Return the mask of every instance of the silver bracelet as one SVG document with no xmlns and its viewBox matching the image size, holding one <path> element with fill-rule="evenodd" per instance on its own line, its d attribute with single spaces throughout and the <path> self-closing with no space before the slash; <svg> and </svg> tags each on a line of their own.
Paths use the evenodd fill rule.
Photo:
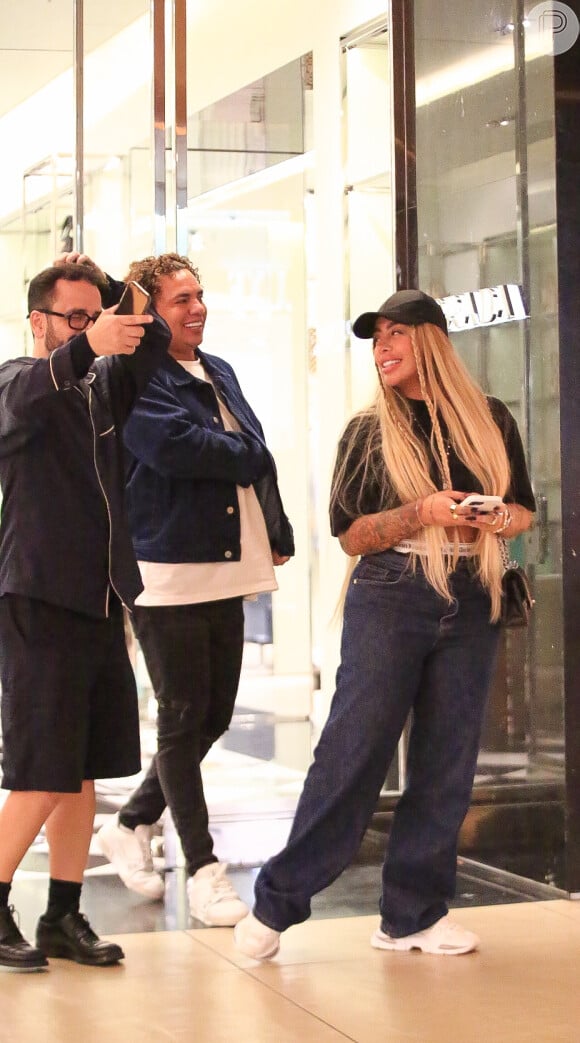
<svg viewBox="0 0 580 1043">
<path fill-rule="evenodd" d="M 495 530 L 494 531 L 496 535 L 503 533 L 509 526 L 512 521 L 512 516 L 508 506 L 506 508 L 504 520 L 500 527 Z"/>
<path fill-rule="evenodd" d="M 420 512 L 419 505 L 422 501 L 417 500 L 415 505 L 416 513 L 419 522 L 422 527 L 425 527 L 425 523 L 423 523 L 420 514 Z"/>
</svg>

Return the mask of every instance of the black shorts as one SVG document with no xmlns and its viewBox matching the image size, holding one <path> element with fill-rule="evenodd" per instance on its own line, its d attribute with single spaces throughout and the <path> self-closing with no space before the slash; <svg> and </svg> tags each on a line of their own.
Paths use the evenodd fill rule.
<svg viewBox="0 0 580 1043">
<path fill-rule="evenodd" d="M 0 598 L 0 678 L 2 686 L 3 789 L 66 792 L 79 792 L 84 779 L 108 778 L 132 775 L 140 770 L 139 719 L 136 685 L 126 646 L 121 604 L 116 602 L 108 619 L 96 619 L 20 595 L 8 594 Z"/>
</svg>

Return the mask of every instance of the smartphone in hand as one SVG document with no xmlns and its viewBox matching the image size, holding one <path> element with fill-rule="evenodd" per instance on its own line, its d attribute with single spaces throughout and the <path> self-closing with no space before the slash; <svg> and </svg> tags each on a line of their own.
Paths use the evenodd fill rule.
<svg viewBox="0 0 580 1043">
<path fill-rule="evenodd" d="M 497 496 L 480 494 L 471 494 L 459 503 L 459 507 L 471 507 L 476 513 L 481 514 L 491 513 L 495 510 L 503 505 L 503 501 L 501 497 Z"/>
<path fill-rule="evenodd" d="M 136 281 L 131 281 L 126 286 L 116 310 L 116 314 L 127 315 L 142 315 L 146 310 L 150 301 L 150 295 Z"/>
</svg>

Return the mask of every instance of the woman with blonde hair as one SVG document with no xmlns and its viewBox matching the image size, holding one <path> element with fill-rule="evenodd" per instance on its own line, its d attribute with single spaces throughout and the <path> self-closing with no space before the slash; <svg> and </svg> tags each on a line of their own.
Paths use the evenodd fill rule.
<svg viewBox="0 0 580 1043">
<path fill-rule="evenodd" d="M 374 403 L 351 419 L 339 443 L 331 494 L 331 527 L 346 554 L 356 560 L 345 597 L 340 666 L 331 710 L 314 755 L 285 848 L 265 864 L 256 881 L 254 910 L 235 929 L 236 944 L 245 954 L 262 960 L 278 952 L 280 932 L 310 916 L 310 898 L 334 880 L 355 856 L 374 809 L 407 718 L 411 714 L 405 788 L 396 808 L 382 874 L 381 921 L 370 942 L 377 949 L 456 955 L 475 950 L 480 939 L 448 918 L 448 903 L 455 891 L 458 834 L 471 798 L 482 721 L 499 635 L 502 563 L 498 535 L 511 539 L 531 527 L 535 504 L 516 422 L 502 401 L 483 395 L 448 341 L 445 315 L 436 300 L 415 289 L 395 292 L 376 312 L 363 313 L 352 326 L 356 337 L 371 338 L 379 383 Z M 496 506 L 485 503 L 487 495 L 500 498 Z M 480 506 L 464 501 L 478 493 Z"/>
</svg>

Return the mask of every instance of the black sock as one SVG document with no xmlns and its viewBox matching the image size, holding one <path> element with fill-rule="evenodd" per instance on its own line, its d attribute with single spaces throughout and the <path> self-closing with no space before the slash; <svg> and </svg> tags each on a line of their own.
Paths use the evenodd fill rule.
<svg viewBox="0 0 580 1043">
<path fill-rule="evenodd" d="M 6 883 L 4 882 L 0 882 L 0 908 L 7 908 L 9 895 L 11 888 L 11 882 Z"/>
<path fill-rule="evenodd" d="M 51 921 L 59 920 L 69 912 L 78 912 L 79 908 L 82 883 L 50 878 L 49 884 L 48 903 L 43 919 Z"/>
</svg>

